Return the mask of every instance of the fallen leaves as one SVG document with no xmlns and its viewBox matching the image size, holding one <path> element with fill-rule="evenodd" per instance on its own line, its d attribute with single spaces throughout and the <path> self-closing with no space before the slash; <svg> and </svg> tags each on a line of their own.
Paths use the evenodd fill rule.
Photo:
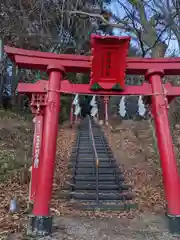
<svg viewBox="0 0 180 240">
<path fill-rule="evenodd" d="M 59 195 L 63 189 L 67 186 L 71 178 L 71 174 L 69 174 L 69 167 L 68 169 L 69 163 L 69 158 L 70 158 L 73 145 L 76 139 L 75 129 L 70 128 L 72 129 L 64 128 L 66 129 L 60 129 L 59 133 L 58 134 L 57 144 L 56 157 L 56 163 L 55 170 L 53 187 L 53 191 L 52 208 L 57 210 L 53 213 L 64 214 L 66 204 L 68 204 L 63 200 L 59 199 Z"/>
<path fill-rule="evenodd" d="M 1 203 L 0 208 L 0 218 L 4 220 L 0 222 L 0 226 L 1 232 L 3 232 L 9 230 L 8 233 L 18 232 L 23 230 L 24 226 L 24 224 L 23 223 L 17 220 L 20 220 L 23 214 L 23 210 L 25 209 L 27 200 L 27 188 L 28 187 L 19 185 L 15 178 L 12 177 L 12 178 L 3 183 L 0 184 L 0 193 L 1 191 L 0 200 Z M 9 213 L 9 207 L 10 201 L 13 197 L 15 194 L 17 198 L 18 209 L 17 210 L 18 212 L 14 214 Z"/>
<path fill-rule="evenodd" d="M 120 166 L 124 168 L 126 181 L 128 185 L 129 184 L 133 186 L 133 191 L 136 195 L 136 200 L 135 200 L 138 204 L 138 210 L 132 212 L 135 214 L 138 212 L 163 212 L 165 208 L 165 204 L 163 187 L 162 183 L 161 170 L 159 162 L 157 164 L 157 156 L 153 148 L 153 138 L 151 133 L 149 129 L 148 122 L 145 121 L 140 123 L 134 121 L 131 128 L 125 128 L 126 124 L 121 123 L 121 129 L 124 130 L 117 133 L 119 134 L 113 133 L 109 130 L 105 129 L 106 135 L 110 143 L 112 149 Z"/>
<path fill-rule="evenodd" d="M 56 162 L 53 186 L 53 197 L 51 207 L 51 211 L 53 215 L 61 216 L 67 214 L 82 216 L 87 216 L 91 218 L 99 217 L 104 218 L 111 218 L 115 216 L 119 218 L 128 218 L 130 219 L 140 213 L 148 211 L 155 212 L 164 211 L 165 204 L 162 184 L 161 171 L 156 162 L 157 160 L 153 149 L 152 136 L 148 135 L 150 134 L 147 125 L 144 130 L 139 131 L 138 139 L 133 132 L 133 127 L 126 128 L 122 125 L 118 133 L 105 130 L 108 139 L 118 162 L 121 166 L 123 165 L 127 184 L 131 184 L 133 188 L 132 190 L 136 195 L 135 203 L 136 201 L 138 204 L 138 209 L 127 212 L 102 212 L 98 211 L 94 212 L 86 212 L 73 209 L 68 206 L 68 201 L 58 198 L 61 191 L 66 188 L 71 179 L 71 174 L 68 167 L 73 145 L 76 139 L 75 129 L 61 128 L 58 132 Z M 22 232 L 24 231 L 26 216 L 25 211 L 27 207 L 28 199 L 28 184 L 23 184 L 19 181 L 19 177 L 15 174 L 12 174 L 7 180 L 0 183 L 0 231 L 4 234 L 8 234 L 11 232 Z M 14 195 L 18 198 L 18 214 L 8 214 L 10 200 Z M 10 142 L 13 146 L 17 146 L 16 151 L 21 146 L 16 144 L 16 138 L 14 135 Z M 4 150 L 8 145 L 3 143 Z M 31 150 L 31 145 L 29 145 L 29 149 Z M 136 132 L 138 135 L 138 131 L 136 128 Z"/>
<path fill-rule="evenodd" d="M 29 185 L 24 182 L 20 181 L 20 176 L 14 171 L 15 174 L 10 174 L 6 180 L 0 183 L 0 203 L 1 201 L 0 210 L 0 233 L 1 231 L 0 240 L 2 235 L 5 235 L 16 232 L 24 232 L 25 228 L 26 219 L 27 215 L 26 216 L 25 212 L 27 208 L 28 200 L 28 189 Z M 53 215 L 59 216 L 64 210 L 66 203 L 62 203 L 56 196 L 61 190 L 66 183 L 67 179 L 69 175 L 68 170 L 68 161 L 71 154 L 71 150 L 73 145 L 73 141 L 75 140 L 75 129 L 60 129 L 59 134 L 58 132 L 57 146 L 56 163 L 54 179 L 53 188 L 53 197 L 51 210 Z M 9 212 L 9 208 L 10 200 L 16 195 L 18 208 L 17 213 L 11 214 Z M 31 143 L 28 147 L 31 148 Z"/>
</svg>

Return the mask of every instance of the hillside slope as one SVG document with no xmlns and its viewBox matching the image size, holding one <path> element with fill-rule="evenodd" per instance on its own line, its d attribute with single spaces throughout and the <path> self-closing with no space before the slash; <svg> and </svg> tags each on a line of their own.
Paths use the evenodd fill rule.
<svg viewBox="0 0 180 240">
<path fill-rule="evenodd" d="M 114 131 L 112 128 L 108 129 L 104 129 L 105 133 L 109 140 L 112 149 L 118 162 L 124 169 L 127 182 L 133 186 L 133 191 L 135 192 L 138 205 L 138 211 L 142 212 L 146 212 L 163 213 L 165 206 L 160 164 L 159 157 L 155 150 L 153 138 L 151 129 L 148 121 L 144 121 L 136 122 L 129 120 L 123 121 L 119 124 L 114 127 Z"/>
<path fill-rule="evenodd" d="M 3 237 L 15 232 L 23 232 L 25 227 L 24 223 L 27 216 L 28 196 L 30 175 L 29 168 L 32 163 L 32 153 L 33 131 L 33 126 L 32 121 L 28 121 L 16 114 L 11 112 L 0 110 L 0 194 L 0 203 L 1 201 L 0 210 L 0 239 L 4 239 Z M 74 129 L 69 129 L 64 126 L 59 130 L 57 144 L 57 152 L 56 156 L 57 158 L 55 170 L 55 175 L 53 187 L 53 192 L 52 211 L 58 212 L 57 208 L 61 206 L 58 201 L 56 196 L 58 193 L 60 188 L 65 184 L 68 170 L 68 159 L 71 152 L 71 147 L 74 140 Z M 15 197 L 17 198 L 18 209 L 16 214 L 9 214 L 9 210 L 10 200 Z"/>
</svg>

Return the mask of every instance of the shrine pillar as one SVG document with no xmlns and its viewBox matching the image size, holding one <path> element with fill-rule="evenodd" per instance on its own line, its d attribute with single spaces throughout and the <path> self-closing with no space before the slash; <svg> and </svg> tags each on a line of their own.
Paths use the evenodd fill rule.
<svg viewBox="0 0 180 240">
<path fill-rule="evenodd" d="M 70 115 L 70 125 L 72 128 L 74 121 L 74 109 L 73 100 L 71 104 Z"/>
<path fill-rule="evenodd" d="M 75 124 L 79 123 L 78 122 L 78 115 L 75 115 Z"/>
<path fill-rule="evenodd" d="M 49 82 L 48 89 L 47 98 L 44 117 L 43 136 L 42 148 L 43 150 L 41 155 L 39 173 L 36 195 L 34 203 L 33 214 L 30 218 L 30 220 L 27 233 L 30 235 L 35 235 L 42 236 L 49 235 L 52 231 L 52 216 L 50 216 L 50 205 L 52 193 L 52 187 L 54 171 L 55 160 L 56 154 L 56 144 L 58 129 L 58 123 L 60 107 L 60 94 L 61 82 L 64 71 L 64 68 L 60 66 L 49 65 L 47 70 L 49 74 Z"/>
<path fill-rule="evenodd" d="M 151 70 L 147 72 L 146 77 L 150 83 L 152 87 L 152 114 L 154 119 L 156 131 L 157 140 L 159 151 L 162 169 L 163 180 L 165 193 L 165 197 L 167 205 L 167 214 L 169 221 L 169 227 L 171 232 L 180 232 L 180 178 L 178 172 L 173 143 L 170 130 L 168 116 L 168 101 L 162 83 L 161 79 L 164 75 L 163 71 L 155 70 Z"/>
<path fill-rule="evenodd" d="M 108 107 L 109 97 L 108 96 L 104 96 L 104 100 L 105 110 L 105 124 L 108 125 Z"/>
</svg>

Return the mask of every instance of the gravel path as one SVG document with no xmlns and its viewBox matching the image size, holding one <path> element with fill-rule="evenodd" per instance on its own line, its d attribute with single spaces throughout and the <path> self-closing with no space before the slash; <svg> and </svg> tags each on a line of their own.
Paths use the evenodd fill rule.
<svg viewBox="0 0 180 240">
<path fill-rule="evenodd" d="M 168 233 L 165 218 L 161 216 L 149 215 L 142 215 L 135 219 L 120 219 L 116 218 L 108 219 L 102 219 L 96 218 L 92 219 L 85 217 L 61 217 L 56 219 L 55 222 L 57 229 L 55 229 L 55 232 L 52 237 L 42 238 L 45 240 L 72 240 L 70 239 L 77 240 L 175 240 L 180 238 L 177 236 L 173 236 Z"/>
</svg>

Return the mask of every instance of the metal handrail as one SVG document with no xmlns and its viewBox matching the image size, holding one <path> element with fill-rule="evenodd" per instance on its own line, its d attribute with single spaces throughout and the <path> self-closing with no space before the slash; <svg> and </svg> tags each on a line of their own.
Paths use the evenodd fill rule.
<svg viewBox="0 0 180 240">
<path fill-rule="evenodd" d="M 89 130 L 92 142 L 93 149 L 95 157 L 95 161 L 96 173 L 96 200 L 98 206 L 99 204 L 99 160 L 95 144 L 94 134 L 93 133 L 91 121 L 90 117 L 88 115 L 89 123 Z"/>
<path fill-rule="evenodd" d="M 99 165 L 98 155 L 97 152 L 95 144 L 94 135 L 92 130 L 92 126 L 91 121 L 89 116 L 89 129 L 92 140 L 92 143 L 95 156 L 96 160 L 96 161 L 98 164 Z"/>
</svg>

